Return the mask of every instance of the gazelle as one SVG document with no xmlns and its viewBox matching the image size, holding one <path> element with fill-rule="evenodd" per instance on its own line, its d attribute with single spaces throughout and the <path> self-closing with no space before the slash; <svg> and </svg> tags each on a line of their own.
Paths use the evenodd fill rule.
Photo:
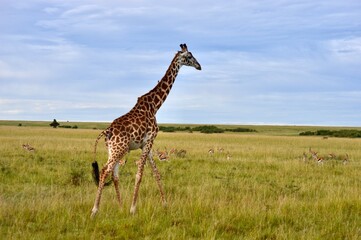
<svg viewBox="0 0 361 240">
<path fill-rule="evenodd" d="M 156 153 L 159 160 L 162 161 L 167 161 L 169 158 L 168 152 L 166 151 L 160 151 L 157 149 Z"/>
<path fill-rule="evenodd" d="M 328 159 L 332 159 L 330 160 L 336 159 L 336 155 L 333 153 L 329 153 L 328 155 Z"/>
<path fill-rule="evenodd" d="M 214 148 L 210 148 L 208 151 L 209 156 L 210 155 L 214 155 Z"/>
<path fill-rule="evenodd" d="M 176 154 L 177 157 L 180 158 L 184 158 L 186 155 L 187 151 L 184 149 L 180 149 Z"/>
<path fill-rule="evenodd" d="M 303 151 L 303 155 L 302 159 L 305 164 L 308 160 L 308 157 L 306 153 L 304 152 Z"/>
<path fill-rule="evenodd" d="M 312 157 L 318 164 L 323 165 L 324 161 L 324 158 L 319 156 L 318 156 L 317 152 L 312 151 L 311 147 L 310 149 L 309 147 L 309 152 L 311 153 Z"/>
<path fill-rule="evenodd" d="M 179 151 L 175 148 L 172 148 L 169 152 L 169 156 L 174 155 L 172 154 L 177 154 L 178 152 Z"/>
<path fill-rule="evenodd" d="M 349 155 L 346 153 L 345 157 L 343 159 L 343 163 L 344 165 L 348 163 L 349 161 Z"/>
<path fill-rule="evenodd" d="M 219 147 L 217 149 L 219 153 L 223 153 L 224 149 L 225 148 Z"/>
<path fill-rule="evenodd" d="M 30 152 L 34 152 L 35 150 L 36 149 L 28 144 L 24 144 L 22 145 L 23 149 L 24 149 Z"/>
</svg>

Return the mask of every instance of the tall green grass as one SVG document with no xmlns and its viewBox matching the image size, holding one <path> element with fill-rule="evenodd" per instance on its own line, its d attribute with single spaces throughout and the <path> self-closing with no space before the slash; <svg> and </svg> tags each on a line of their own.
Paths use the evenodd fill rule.
<svg viewBox="0 0 361 240">
<path fill-rule="evenodd" d="M 140 151 L 130 152 L 126 166 L 120 169 L 120 187 L 123 200 L 122 208 L 118 206 L 113 185 L 104 190 L 99 213 L 94 220 L 89 217 L 97 189 L 91 178 L 91 168 L 93 143 L 100 130 L 84 129 L 53 129 L 49 127 L 24 127 L 0 126 L 0 235 L 2 239 L 274 239 L 361 239 L 361 233 L 361 163 L 361 140 L 313 137 L 279 136 L 269 127 L 269 133 L 246 134 L 226 133 L 209 135 L 197 133 L 159 133 L 154 148 L 165 149 L 177 148 L 188 150 L 185 158 L 171 157 L 168 162 L 157 162 L 161 173 L 168 203 L 167 208 L 162 206 L 159 193 L 150 169 L 146 167 L 140 190 L 137 212 L 134 216 L 129 213 L 136 169 L 135 161 L 139 158 Z M 321 166 L 311 161 L 304 163 L 302 159 L 303 152 L 307 152 L 309 147 L 321 153 L 349 154 L 350 162 L 344 166 L 341 162 L 329 161 Z M 97 160 L 103 165 L 106 161 L 107 156 L 104 144 L 99 142 Z M 36 148 L 36 152 L 27 152 L 20 146 L 26 142 Z M 214 155 L 207 154 L 210 147 L 216 150 Z M 218 152 L 216 148 L 224 148 L 224 153 Z M 232 156 L 227 160 L 227 152 Z"/>
</svg>

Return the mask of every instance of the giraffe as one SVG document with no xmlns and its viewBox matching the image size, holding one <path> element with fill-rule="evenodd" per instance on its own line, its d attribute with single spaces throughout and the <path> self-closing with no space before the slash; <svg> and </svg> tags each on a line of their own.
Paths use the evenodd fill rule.
<svg viewBox="0 0 361 240">
<path fill-rule="evenodd" d="M 137 149 L 142 149 L 141 157 L 137 162 L 137 171 L 135 179 L 135 184 L 130 211 L 131 215 L 135 213 L 138 193 L 142 178 L 145 164 L 147 159 L 151 167 L 159 189 L 162 202 L 165 206 L 166 201 L 160 175 L 152 155 L 152 148 L 154 140 L 156 137 L 159 129 L 156 120 L 156 114 L 159 109 L 166 99 L 171 89 L 179 71 L 182 66 L 190 66 L 201 71 L 201 66 L 198 62 L 188 50 L 186 44 L 180 44 L 181 50 L 177 52 L 166 72 L 163 77 L 152 90 L 138 98 L 137 102 L 133 108 L 126 114 L 114 120 L 108 128 L 100 133 L 96 140 L 94 154 L 96 154 L 96 146 L 99 139 L 104 136 L 108 152 L 108 158 L 107 162 L 99 174 L 98 169 L 98 164 L 96 160 L 92 163 L 94 174 L 98 188 L 94 205 L 92 209 L 91 217 L 94 217 L 98 211 L 103 188 L 106 183 L 105 181 L 108 175 L 112 173 L 112 180 L 114 184 L 118 203 L 121 205 L 121 198 L 119 190 L 119 178 L 118 174 L 119 166 L 126 164 L 122 159 L 129 151 Z"/>
</svg>

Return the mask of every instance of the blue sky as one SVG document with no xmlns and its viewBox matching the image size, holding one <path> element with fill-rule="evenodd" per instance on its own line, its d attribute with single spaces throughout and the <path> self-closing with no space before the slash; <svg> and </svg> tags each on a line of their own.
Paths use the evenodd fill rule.
<svg viewBox="0 0 361 240">
<path fill-rule="evenodd" d="M 202 65 L 202 71 L 183 67 L 169 96 L 157 115 L 158 123 L 262 124 L 329 125 L 361 126 L 361 1 L 268 0 L 258 1 L 234 0 L 224 1 L 186 0 L 182 1 L 144 0 L 130 1 L 30 0 L 22 1 L 0 0 L 0 119 L 33 120 L 110 121 L 124 114 L 134 106 L 138 97 L 151 89 L 164 74 L 180 43 L 187 43 L 189 49 Z"/>
</svg>

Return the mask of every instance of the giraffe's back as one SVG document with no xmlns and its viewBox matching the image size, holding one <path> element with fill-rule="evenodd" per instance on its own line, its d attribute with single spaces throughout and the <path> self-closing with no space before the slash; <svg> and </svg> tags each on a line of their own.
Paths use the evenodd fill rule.
<svg viewBox="0 0 361 240">
<path fill-rule="evenodd" d="M 150 116 L 144 111 L 130 111 L 130 112 L 114 120 L 108 129 L 110 133 L 108 138 L 110 142 L 113 142 L 121 144 L 127 143 L 130 150 L 138 149 L 143 147 L 150 135 L 154 135 L 158 130 L 155 118 Z"/>
</svg>

